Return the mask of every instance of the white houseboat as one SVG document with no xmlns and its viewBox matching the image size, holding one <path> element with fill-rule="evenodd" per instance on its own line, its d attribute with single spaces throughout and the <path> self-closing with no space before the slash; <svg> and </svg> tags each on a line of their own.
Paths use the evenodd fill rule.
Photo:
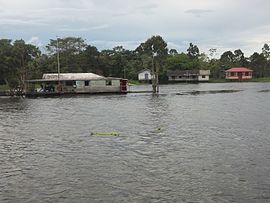
<svg viewBox="0 0 270 203">
<path fill-rule="evenodd" d="M 59 74 L 43 74 L 42 79 L 28 80 L 26 84 L 26 91 L 25 93 L 26 97 L 45 96 L 54 96 L 70 94 L 86 94 L 109 93 L 116 93 L 123 94 L 127 93 L 127 81 L 126 79 L 101 76 L 93 73 L 63 73 Z"/>
</svg>

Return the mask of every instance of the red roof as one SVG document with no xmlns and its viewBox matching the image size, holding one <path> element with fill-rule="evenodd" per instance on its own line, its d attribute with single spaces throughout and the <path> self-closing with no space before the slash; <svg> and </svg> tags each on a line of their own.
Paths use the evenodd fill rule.
<svg viewBox="0 0 270 203">
<path fill-rule="evenodd" d="M 243 67 L 235 67 L 237 68 L 232 68 L 225 71 L 226 72 L 252 72 L 253 70 Z"/>
</svg>

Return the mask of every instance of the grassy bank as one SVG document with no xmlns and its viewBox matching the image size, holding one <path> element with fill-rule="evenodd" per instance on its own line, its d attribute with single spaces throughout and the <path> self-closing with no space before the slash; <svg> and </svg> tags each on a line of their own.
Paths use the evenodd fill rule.
<svg viewBox="0 0 270 203">
<path fill-rule="evenodd" d="M 245 82 L 270 82 L 270 77 L 265 77 L 263 78 L 253 78 L 252 80 L 242 81 Z M 228 81 L 225 79 L 212 79 L 212 77 L 209 81 L 209 83 L 223 83 L 230 82 L 232 81 Z"/>
<path fill-rule="evenodd" d="M 209 83 L 223 83 L 228 82 L 224 79 L 216 79 L 210 78 Z"/>
<path fill-rule="evenodd" d="M 6 85 L 0 85 L 0 91 L 5 91 L 9 90 L 9 87 Z"/>
<path fill-rule="evenodd" d="M 270 82 L 270 77 L 265 77 L 261 78 L 254 78 L 253 77 L 252 82 Z"/>
<path fill-rule="evenodd" d="M 141 83 L 137 80 L 128 80 L 128 83 L 131 85 L 141 85 L 143 83 Z"/>
</svg>

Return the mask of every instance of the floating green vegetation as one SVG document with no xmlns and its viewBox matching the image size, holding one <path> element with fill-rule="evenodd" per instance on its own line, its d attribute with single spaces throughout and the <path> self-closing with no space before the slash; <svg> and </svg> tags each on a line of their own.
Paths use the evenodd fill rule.
<svg viewBox="0 0 270 203">
<path fill-rule="evenodd" d="M 91 135 L 96 136 L 119 136 L 120 134 L 116 132 L 91 132 Z"/>
<path fill-rule="evenodd" d="M 176 95 L 192 95 L 207 94 L 211 94 L 226 93 L 233 93 L 243 91 L 241 90 L 209 90 L 205 91 L 194 91 L 186 92 L 176 93 Z"/>
</svg>

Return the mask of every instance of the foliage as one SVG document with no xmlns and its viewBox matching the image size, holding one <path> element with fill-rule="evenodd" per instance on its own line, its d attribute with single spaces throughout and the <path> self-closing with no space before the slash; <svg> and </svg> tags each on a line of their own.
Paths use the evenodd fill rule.
<svg viewBox="0 0 270 203">
<path fill-rule="evenodd" d="M 229 50 L 224 52 L 219 59 L 213 58 L 217 51 L 213 48 L 209 49 L 209 57 L 206 53 L 201 53 L 197 45 L 190 43 L 186 53 L 179 53 L 174 49 L 168 50 L 167 44 L 161 36 L 153 36 L 143 42 L 134 50 L 128 50 L 121 46 L 117 46 L 111 49 L 103 50 L 99 51 L 95 46 L 87 44 L 82 38 L 71 37 L 51 39 L 46 48 L 46 53 L 41 53 L 38 47 L 28 44 L 21 40 L 0 39 L 0 81 L 4 81 L 11 89 L 21 87 L 23 88 L 25 80 L 30 79 L 39 78 L 45 73 L 57 72 L 57 52 L 59 52 L 61 72 L 92 72 L 106 76 L 121 77 L 136 81 L 138 72 L 143 69 L 150 69 L 154 68 L 154 72 L 158 74 L 161 82 L 166 82 L 167 79 L 166 74 L 168 70 L 210 69 L 212 81 L 221 81 L 224 76 L 224 72 L 227 68 L 244 66 L 253 69 L 255 78 L 270 77 L 270 49 L 268 44 L 264 44 L 261 53 L 256 52 L 249 57 L 245 57 L 244 53 L 239 49 L 232 51 Z"/>
<path fill-rule="evenodd" d="M 199 51 L 199 47 L 198 49 L 197 45 L 193 45 L 191 42 L 189 45 L 189 48 L 187 50 L 187 55 L 192 59 L 194 59 L 198 57 L 200 52 Z"/>
</svg>

